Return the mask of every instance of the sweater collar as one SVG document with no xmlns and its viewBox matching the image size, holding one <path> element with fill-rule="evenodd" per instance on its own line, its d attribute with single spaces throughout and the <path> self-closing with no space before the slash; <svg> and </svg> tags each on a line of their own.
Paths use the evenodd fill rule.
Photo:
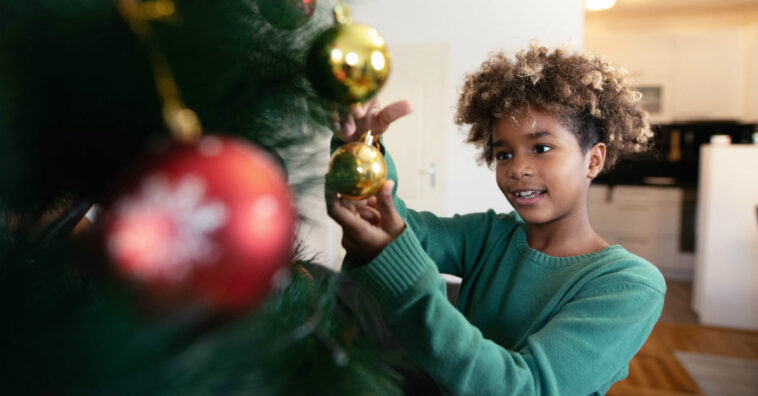
<svg viewBox="0 0 758 396">
<path fill-rule="evenodd" d="M 527 229 L 528 225 L 522 219 L 518 224 L 515 230 L 514 239 L 518 250 L 521 256 L 527 258 L 537 264 L 550 267 L 560 267 L 593 261 L 606 256 L 612 255 L 624 250 L 623 246 L 616 244 L 612 245 L 600 250 L 580 255 L 564 257 L 551 256 L 529 247 L 527 237 Z"/>
</svg>

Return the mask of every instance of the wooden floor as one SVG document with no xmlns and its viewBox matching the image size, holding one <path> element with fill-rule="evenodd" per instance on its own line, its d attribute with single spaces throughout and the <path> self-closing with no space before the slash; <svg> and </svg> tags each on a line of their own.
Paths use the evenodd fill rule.
<svg viewBox="0 0 758 396">
<path fill-rule="evenodd" d="M 624 380 L 615 384 L 608 392 L 608 396 L 681 396 L 704 395 L 675 357 L 674 351 L 683 351 L 754 360 L 758 361 L 758 332 L 753 332 L 702 326 L 693 323 L 694 313 L 682 311 L 689 310 L 689 305 L 680 301 L 669 302 L 668 297 L 666 303 L 675 309 L 668 309 L 657 324 L 647 342 L 630 363 L 629 376 Z M 668 282 L 672 298 L 688 298 L 687 284 Z"/>
</svg>

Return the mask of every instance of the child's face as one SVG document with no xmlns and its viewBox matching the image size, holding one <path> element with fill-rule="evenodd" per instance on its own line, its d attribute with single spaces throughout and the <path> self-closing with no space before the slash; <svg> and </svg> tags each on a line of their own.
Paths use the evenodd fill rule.
<svg viewBox="0 0 758 396">
<path fill-rule="evenodd" d="M 604 145 L 602 149 L 602 158 L 596 158 L 597 144 L 586 153 L 582 153 L 577 138 L 552 115 L 532 109 L 517 122 L 504 118 L 497 120 L 494 126 L 493 137 L 493 146 L 496 169 L 497 184 L 509 202 L 519 214 L 523 220 L 529 224 L 544 224 L 563 219 L 586 215 L 586 195 L 590 181 L 599 173 L 604 157 Z M 600 161 L 598 169 L 596 161 Z"/>
</svg>

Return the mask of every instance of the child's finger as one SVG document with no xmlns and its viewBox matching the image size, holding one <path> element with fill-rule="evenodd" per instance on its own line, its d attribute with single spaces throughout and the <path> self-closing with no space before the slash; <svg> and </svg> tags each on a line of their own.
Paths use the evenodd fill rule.
<svg viewBox="0 0 758 396">
<path fill-rule="evenodd" d="M 354 119 L 358 120 L 364 118 L 370 108 L 370 103 L 357 103 L 351 107 L 351 112 Z"/>
<path fill-rule="evenodd" d="M 377 196 L 377 208 L 382 218 L 382 222 L 381 225 L 384 230 L 394 237 L 400 234 L 404 228 L 405 224 L 402 218 L 397 211 L 394 205 L 394 200 L 392 194 L 394 186 L 394 181 L 388 179 L 382 186 Z"/>
<path fill-rule="evenodd" d="M 349 142 L 353 140 L 356 134 L 356 127 L 355 120 L 352 115 L 348 115 L 344 120 L 338 132 L 338 138 L 344 142 Z"/>
<path fill-rule="evenodd" d="M 372 123 L 371 128 L 372 132 L 378 135 L 386 131 L 391 123 L 400 118 L 411 113 L 413 111 L 413 107 L 410 101 L 404 100 L 395 102 L 387 106 L 371 118 Z"/>
<path fill-rule="evenodd" d="M 377 208 L 377 200 L 376 196 L 371 196 L 371 197 L 367 199 L 365 204 L 373 208 Z"/>
<path fill-rule="evenodd" d="M 371 225 L 366 220 L 362 219 L 354 205 L 344 205 L 338 200 L 330 202 L 330 208 L 329 215 L 342 227 L 344 232 L 356 235 L 360 235 L 370 231 Z"/>
<path fill-rule="evenodd" d="M 365 132 L 371 128 L 371 121 L 373 114 L 378 113 L 378 103 L 375 97 L 368 102 L 360 104 L 356 104 L 351 107 L 352 115 L 355 121 L 356 129 L 354 139 L 361 137 Z"/>
<path fill-rule="evenodd" d="M 356 207 L 358 213 L 362 219 L 375 226 L 379 225 L 381 222 L 381 215 L 378 210 L 369 206 L 363 205 Z"/>
<path fill-rule="evenodd" d="M 338 210 L 351 211 L 344 204 L 342 199 L 337 192 L 329 188 L 327 183 L 325 190 L 325 197 L 327 212 L 330 217 L 334 218 L 334 212 Z"/>
<path fill-rule="evenodd" d="M 331 123 L 333 127 L 333 131 L 337 133 L 338 133 L 341 128 L 341 124 L 339 114 L 336 110 L 332 112 L 328 113 L 328 118 Z"/>
</svg>

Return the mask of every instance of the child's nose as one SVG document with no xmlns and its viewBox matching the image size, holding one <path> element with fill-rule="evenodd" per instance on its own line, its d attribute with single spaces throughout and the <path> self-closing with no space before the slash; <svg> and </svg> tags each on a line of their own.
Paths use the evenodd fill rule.
<svg viewBox="0 0 758 396">
<path fill-rule="evenodd" d="M 532 176 L 534 172 L 533 167 L 527 156 L 519 155 L 514 155 L 511 163 L 512 165 L 510 169 L 509 176 L 516 179 L 529 176 Z"/>
</svg>

